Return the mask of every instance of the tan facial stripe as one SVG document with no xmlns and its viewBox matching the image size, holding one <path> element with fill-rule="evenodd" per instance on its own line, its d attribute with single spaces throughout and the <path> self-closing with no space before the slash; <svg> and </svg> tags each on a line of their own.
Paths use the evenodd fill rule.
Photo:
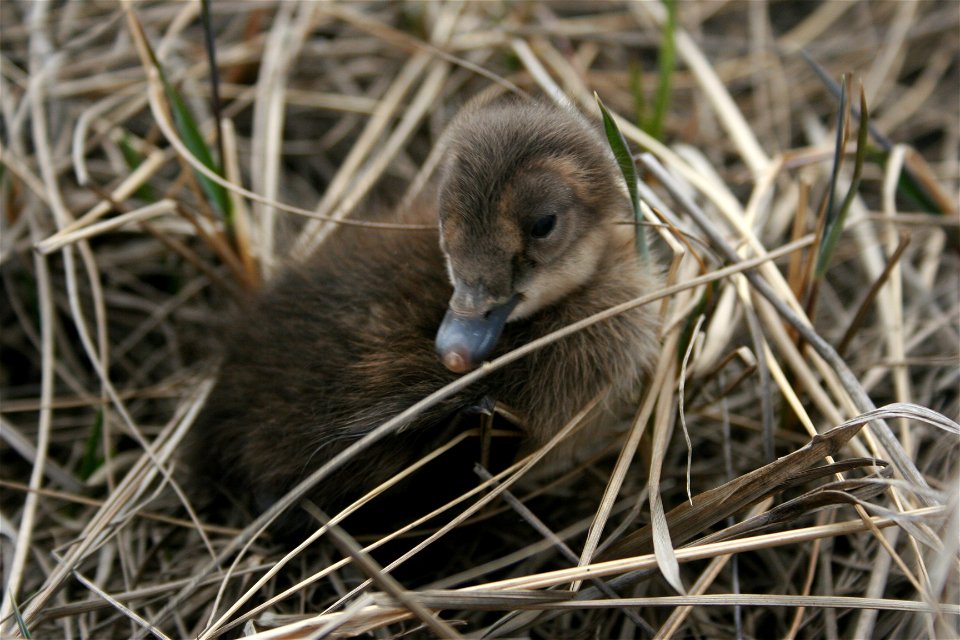
<svg viewBox="0 0 960 640">
<path fill-rule="evenodd" d="M 496 214 L 496 223 L 502 235 L 498 239 L 505 252 L 509 255 L 520 253 L 523 249 L 523 234 L 517 223 L 517 217 L 510 212 L 514 211 L 515 201 L 513 188 L 508 187 L 502 191 L 498 204 Z"/>
</svg>

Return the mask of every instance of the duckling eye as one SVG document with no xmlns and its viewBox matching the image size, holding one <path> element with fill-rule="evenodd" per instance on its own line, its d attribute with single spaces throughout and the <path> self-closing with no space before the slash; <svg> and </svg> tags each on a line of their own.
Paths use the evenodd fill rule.
<svg viewBox="0 0 960 640">
<path fill-rule="evenodd" d="M 551 215 L 543 215 L 536 220 L 530 230 L 531 237 L 538 239 L 546 238 L 554 229 L 556 222 L 556 215 L 549 214 Z"/>
</svg>

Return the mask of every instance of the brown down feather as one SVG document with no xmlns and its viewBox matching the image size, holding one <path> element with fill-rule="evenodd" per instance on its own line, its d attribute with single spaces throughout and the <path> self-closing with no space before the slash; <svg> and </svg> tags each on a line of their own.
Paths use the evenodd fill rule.
<svg viewBox="0 0 960 640">
<path fill-rule="evenodd" d="M 442 221 L 443 253 L 437 231 L 406 231 L 340 227 L 308 261 L 288 268 L 239 312 L 224 337 L 225 355 L 215 389 L 192 432 L 186 454 L 198 485 L 216 484 L 261 510 L 358 437 L 456 378 L 438 359 L 433 342 L 452 292 L 448 271 L 486 280 L 491 289 L 519 287 L 525 300 L 501 334 L 494 357 L 585 317 L 656 289 L 660 280 L 655 266 L 642 263 L 635 254 L 630 205 L 615 161 L 599 131 L 578 114 L 537 102 L 505 102 L 466 110 L 450 125 L 447 156 L 436 190 L 437 199 L 398 213 L 365 212 L 363 217 L 421 222 Z M 486 398 L 494 398 L 520 415 L 525 451 L 544 443 L 605 386 L 614 388 L 607 406 L 613 413 L 635 398 L 656 349 L 658 330 L 653 310 L 644 306 L 592 326 L 521 359 L 425 412 L 403 431 L 372 446 L 316 489 L 310 497 L 327 510 L 337 510 L 420 458 L 451 435 L 459 423 L 453 418 Z M 560 215 L 555 242 L 534 241 L 526 232 L 532 218 L 546 209 Z M 591 428 L 564 449 L 568 453 L 610 431 L 609 420 L 595 419 Z"/>
</svg>

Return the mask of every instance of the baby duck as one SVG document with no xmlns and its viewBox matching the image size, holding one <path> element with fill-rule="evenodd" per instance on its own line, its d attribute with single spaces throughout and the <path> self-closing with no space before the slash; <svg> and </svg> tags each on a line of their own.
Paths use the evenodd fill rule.
<svg viewBox="0 0 960 640">
<path fill-rule="evenodd" d="M 617 163 L 598 130 L 572 110 L 532 101 L 504 102 L 462 110 L 448 129 L 448 145 L 434 204 L 415 206 L 399 216 L 405 222 L 438 223 L 436 231 L 402 231 L 341 227 L 311 259 L 284 272 L 244 310 L 227 334 L 227 347 L 218 382 L 193 430 L 188 462 L 199 477 L 252 498 L 255 507 L 262 510 L 350 443 L 480 363 L 590 315 L 654 290 L 660 282 L 655 267 L 636 258 L 631 209 Z M 615 411 L 637 397 L 641 381 L 657 349 L 658 326 L 652 310 L 639 307 L 571 335 L 497 371 L 423 413 L 401 431 L 369 447 L 309 496 L 326 510 L 340 508 L 407 467 L 453 435 L 457 415 L 492 397 L 516 413 L 526 451 L 541 446 L 602 389 L 611 388 L 607 407 Z M 578 442 L 597 438 L 597 431 L 581 430 Z"/>
</svg>

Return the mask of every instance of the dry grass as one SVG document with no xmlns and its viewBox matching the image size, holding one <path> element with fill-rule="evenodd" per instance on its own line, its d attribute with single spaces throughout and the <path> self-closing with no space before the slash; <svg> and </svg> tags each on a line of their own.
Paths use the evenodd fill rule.
<svg viewBox="0 0 960 640">
<path fill-rule="evenodd" d="M 958 433 L 960 360 L 957 203 L 960 141 L 958 5 L 950 2 L 683 2 L 663 144 L 636 127 L 638 94 L 649 122 L 659 77 L 656 62 L 665 13 L 657 3 L 212 3 L 223 119 L 218 146 L 199 3 L 0 2 L 2 352 L 0 356 L 0 542 L 4 580 L 0 635 L 43 637 L 214 637 L 226 632 L 279 638 L 363 633 L 565 637 L 946 637 L 958 635 Z M 239 514 L 235 522 L 205 524 L 186 505 L 175 472 L 177 449 L 211 386 L 219 312 L 274 273 L 285 258 L 319 250 L 332 228 L 370 194 L 410 197 L 427 183 L 438 159 L 433 143 L 460 104 L 483 90 L 563 95 L 597 119 L 596 90 L 641 158 L 643 212 L 669 274 L 668 288 L 636 302 L 660 305 L 664 326 L 662 355 L 633 421 L 607 452 L 530 496 L 515 482 L 536 460 L 520 461 L 423 527 L 442 545 L 451 528 L 484 538 L 484 553 L 447 554 L 414 583 L 383 573 L 397 554 L 360 549 L 341 513 L 311 537 L 309 549 L 287 553 Z M 823 279 L 811 275 L 819 241 L 818 212 L 831 179 L 838 99 L 802 59 L 803 49 L 835 79 L 847 71 L 862 83 L 876 135 L 837 250 Z M 194 113 L 213 159 L 223 154 L 230 204 L 219 203 L 166 96 L 146 45 Z M 838 202 L 851 183 L 857 123 L 854 117 L 836 188 Z M 463 520 L 511 511 L 513 527 L 464 528 Z M 904 174 L 920 187 L 920 201 L 906 193 Z"/>
</svg>

